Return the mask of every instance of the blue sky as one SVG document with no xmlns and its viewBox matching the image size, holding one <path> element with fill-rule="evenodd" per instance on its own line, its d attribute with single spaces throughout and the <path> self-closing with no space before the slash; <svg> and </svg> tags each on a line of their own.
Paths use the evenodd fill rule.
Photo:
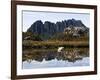
<svg viewBox="0 0 100 80">
<path fill-rule="evenodd" d="M 74 13 L 60 12 L 41 12 L 37 11 L 39 12 L 35 11 L 23 11 L 22 13 L 23 19 L 22 17 L 23 21 L 23 24 L 22 22 L 23 28 L 23 32 L 27 31 L 27 30 L 31 25 L 32 24 L 36 21 L 39 20 L 43 21 L 41 22 L 50 21 L 56 23 L 58 21 L 66 20 L 71 19 L 73 18 L 77 20 L 81 20 L 85 26 L 86 24 L 87 27 L 91 27 L 89 26 L 90 24 L 90 15 L 87 13 L 88 14 L 84 13 Z"/>
</svg>

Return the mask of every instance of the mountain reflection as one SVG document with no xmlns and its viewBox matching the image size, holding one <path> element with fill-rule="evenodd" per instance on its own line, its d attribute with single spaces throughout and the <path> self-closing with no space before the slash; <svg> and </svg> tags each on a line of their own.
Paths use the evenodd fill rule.
<svg viewBox="0 0 100 80">
<path fill-rule="evenodd" d="M 66 49 L 61 52 L 57 52 L 56 50 L 33 50 L 35 49 L 31 50 L 24 50 L 23 53 L 23 58 L 22 58 L 24 63 L 24 61 L 26 61 L 30 63 L 30 62 L 34 60 L 40 62 L 42 62 L 45 58 L 45 61 L 50 61 L 56 59 L 59 61 L 60 60 L 71 62 L 76 62 L 77 60 L 81 60 L 85 57 L 89 57 L 89 49 L 88 48 L 82 49 L 76 48 L 72 48 L 70 49 Z"/>
</svg>

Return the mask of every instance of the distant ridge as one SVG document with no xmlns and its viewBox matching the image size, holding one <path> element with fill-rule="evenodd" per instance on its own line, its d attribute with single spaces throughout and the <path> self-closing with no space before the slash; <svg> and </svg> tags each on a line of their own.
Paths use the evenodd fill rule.
<svg viewBox="0 0 100 80">
<path fill-rule="evenodd" d="M 82 27 L 86 29 L 87 31 L 88 28 L 83 24 L 81 20 L 69 19 L 68 20 L 58 21 L 56 23 L 48 21 L 45 21 L 43 24 L 42 20 L 38 20 L 33 23 L 27 30 L 27 32 L 30 32 L 38 34 L 45 34 L 49 36 L 53 35 L 57 33 L 64 32 L 64 29 L 70 27 Z"/>
</svg>

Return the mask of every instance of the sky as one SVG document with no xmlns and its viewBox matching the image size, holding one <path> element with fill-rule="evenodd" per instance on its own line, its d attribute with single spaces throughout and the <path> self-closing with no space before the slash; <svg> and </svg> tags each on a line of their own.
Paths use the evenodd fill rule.
<svg viewBox="0 0 100 80">
<path fill-rule="evenodd" d="M 61 12 L 46 12 L 32 11 L 22 11 L 22 20 L 23 32 L 26 32 L 27 30 L 35 21 L 40 20 L 43 22 L 48 21 L 56 23 L 58 21 L 66 20 L 71 19 L 72 19 L 72 18 L 77 20 L 81 20 L 85 26 L 90 27 L 89 24 L 90 26 L 90 14 L 86 13 L 75 13 Z"/>
</svg>

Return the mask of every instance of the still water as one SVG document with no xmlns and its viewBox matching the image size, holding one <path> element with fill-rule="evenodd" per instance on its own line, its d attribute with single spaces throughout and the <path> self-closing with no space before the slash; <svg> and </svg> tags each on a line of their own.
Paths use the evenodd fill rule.
<svg viewBox="0 0 100 80">
<path fill-rule="evenodd" d="M 62 67 L 68 67 L 83 66 L 89 66 L 89 49 L 87 48 L 82 49 L 78 48 L 73 48 L 69 49 L 66 49 L 61 52 L 57 52 L 57 50 L 34 50 L 36 49 L 28 50 L 24 50 L 23 53 L 23 60 L 22 67 L 23 69 L 27 69 L 42 68 L 47 68 Z"/>
</svg>

